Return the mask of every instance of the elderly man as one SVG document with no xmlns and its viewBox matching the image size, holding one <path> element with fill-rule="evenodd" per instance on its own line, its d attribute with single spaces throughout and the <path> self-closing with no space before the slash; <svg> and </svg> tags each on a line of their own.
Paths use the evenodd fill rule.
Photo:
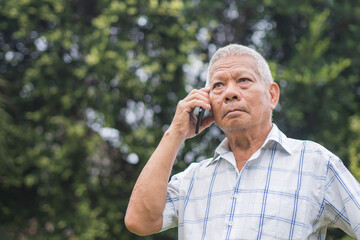
<svg viewBox="0 0 360 240">
<path fill-rule="evenodd" d="M 206 88 L 194 90 L 184 99 L 179 102 L 172 123 L 140 175 L 134 188 L 127 210 L 125 221 L 127 228 L 138 235 L 148 235 L 177 226 L 179 239 L 215 239 L 325 239 L 327 226 L 339 227 L 351 236 L 360 239 L 360 185 L 344 166 L 340 159 L 320 145 L 310 141 L 303 141 L 287 138 L 271 120 L 271 114 L 279 100 L 279 87 L 274 83 L 267 63 L 259 53 L 242 45 L 232 44 L 218 50 L 210 61 Z M 173 176 L 170 182 L 168 182 L 173 164 L 178 151 L 185 140 L 195 136 L 196 117 L 193 112 L 195 107 L 201 107 L 213 113 L 202 121 L 200 130 L 207 128 L 215 121 L 226 137 L 216 149 L 212 158 L 190 165 L 185 171 Z"/>
</svg>

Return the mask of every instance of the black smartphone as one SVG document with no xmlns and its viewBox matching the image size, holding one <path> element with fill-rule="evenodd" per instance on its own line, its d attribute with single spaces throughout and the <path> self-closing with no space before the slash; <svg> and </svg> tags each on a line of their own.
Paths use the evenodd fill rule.
<svg viewBox="0 0 360 240">
<path fill-rule="evenodd" d="M 201 124 L 202 119 L 204 115 L 205 110 L 201 107 L 200 107 L 197 117 L 197 123 L 196 125 L 195 134 L 198 134 L 199 133 L 199 129 Z"/>
</svg>

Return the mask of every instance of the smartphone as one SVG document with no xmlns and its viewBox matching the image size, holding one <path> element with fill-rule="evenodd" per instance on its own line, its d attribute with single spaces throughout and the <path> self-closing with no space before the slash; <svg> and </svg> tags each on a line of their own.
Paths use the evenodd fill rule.
<svg viewBox="0 0 360 240">
<path fill-rule="evenodd" d="M 199 133 L 199 129 L 201 124 L 202 119 L 204 115 L 205 110 L 201 107 L 200 107 L 197 117 L 197 123 L 196 125 L 195 134 L 198 134 Z"/>
</svg>

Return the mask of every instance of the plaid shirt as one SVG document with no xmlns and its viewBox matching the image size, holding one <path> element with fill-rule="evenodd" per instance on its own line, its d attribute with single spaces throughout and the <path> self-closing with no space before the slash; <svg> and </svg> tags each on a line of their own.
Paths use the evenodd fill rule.
<svg viewBox="0 0 360 240">
<path fill-rule="evenodd" d="M 214 158 L 191 164 L 185 171 L 173 176 L 168 185 L 168 191 L 166 205 L 163 215 L 163 230 L 178 226 L 179 240 L 218 239 L 325 239 L 327 226 L 338 227 L 342 229 L 351 236 L 360 239 L 360 184 L 344 166 L 340 159 L 320 145 L 310 141 L 302 141 L 288 138 L 274 125 L 263 145 L 247 162 L 241 171 L 237 171 L 236 162 L 233 154 L 228 147 L 227 138 L 217 147 Z"/>
</svg>

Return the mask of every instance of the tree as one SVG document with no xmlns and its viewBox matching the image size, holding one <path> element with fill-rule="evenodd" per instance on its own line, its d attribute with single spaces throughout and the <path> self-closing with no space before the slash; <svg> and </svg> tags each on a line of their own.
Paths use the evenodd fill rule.
<svg viewBox="0 0 360 240">
<path fill-rule="evenodd" d="M 6 238 L 45 239 L 68 238 L 93 239 L 129 238 L 130 233 L 124 229 L 123 218 L 132 184 L 139 169 L 132 164 L 141 159 L 140 166 L 148 156 L 157 139 L 162 133 L 161 126 L 171 118 L 172 107 L 184 92 L 182 84 L 182 66 L 187 60 L 188 49 L 197 43 L 192 38 L 184 39 L 195 34 L 193 26 L 181 27 L 188 23 L 178 14 L 184 7 L 180 1 L 158 3 L 154 1 L 19 1 L 4 1 L 1 10 L 1 77 L 11 84 L 4 94 L 8 101 L 4 109 L 11 119 L 12 125 L 4 130 L 7 135 L 1 138 L 8 151 L 2 162 L 1 175 L 1 234 Z"/>
</svg>

